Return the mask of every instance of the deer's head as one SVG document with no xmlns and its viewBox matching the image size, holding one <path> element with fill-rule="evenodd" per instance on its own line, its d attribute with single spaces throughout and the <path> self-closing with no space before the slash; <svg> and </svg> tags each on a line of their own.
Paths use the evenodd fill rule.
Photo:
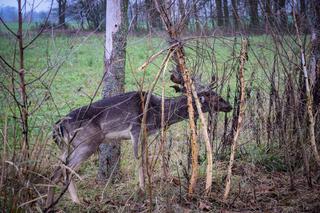
<svg viewBox="0 0 320 213">
<path fill-rule="evenodd" d="M 199 99 L 202 105 L 203 111 L 206 112 L 211 111 L 209 112 L 220 111 L 225 112 L 229 112 L 233 109 L 230 103 L 222 98 L 222 97 L 215 92 L 213 91 L 213 87 L 215 84 L 215 80 L 214 75 L 211 80 L 211 82 L 208 86 L 204 86 L 200 83 L 200 79 L 195 77 L 193 78 L 192 79 L 195 85 Z M 185 88 L 183 85 L 183 79 L 181 75 L 178 71 L 174 70 L 171 75 L 171 81 L 177 84 L 172 86 L 175 90 L 177 92 L 185 93 Z"/>
<path fill-rule="evenodd" d="M 215 92 L 211 89 L 212 90 L 203 91 L 198 93 L 198 96 L 203 108 L 203 111 L 216 111 L 216 112 L 220 111 L 225 112 L 230 112 L 232 109 L 232 105 L 231 107 L 230 103 L 225 100 Z"/>
</svg>

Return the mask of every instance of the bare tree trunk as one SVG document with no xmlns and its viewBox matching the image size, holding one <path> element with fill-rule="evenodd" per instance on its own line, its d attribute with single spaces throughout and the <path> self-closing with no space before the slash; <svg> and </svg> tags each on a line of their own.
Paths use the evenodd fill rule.
<svg viewBox="0 0 320 213">
<path fill-rule="evenodd" d="M 210 10 L 210 14 L 211 26 L 212 24 L 211 29 L 213 29 L 215 25 L 214 20 L 214 11 L 213 0 L 210 0 L 209 3 L 209 8 L 210 6 L 209 12 Z"/>
<path fill-rule="evenodd" d="M 159 29 L 161 24 L 160 15 L 158 11 L 157 11 L 155 7 L 155 2 L 154 4 L 153 0 L 145 0 L 145 2 L 147 13 L 147 24 L 149 28 L 149 31 L 154 31 L 155 29 Z"/>
<path fill-rule="evenodd" d="M 255 31 L 259 28 L 259 24 L 258 7 L 258 0 L 249 0 L 249 4 L 250 8 L 249 12 L 250 16 L 250 29 Z"/>
<path fill-rule="evenodd" d="M 200 21 L 199 17 L 198 12 L 197 2 L 194 0 L 193 1 L 193 9 L 195 24 L 195 32 L 200 33 L 202 32 L 200 32 L 201 30 Z"/>
<path fill-rule="evenodd" d="M 209 137 L 208 130 L 208 126 L 201 108 L 201 104 L 198 97 L 196 90 L 193 84 L 191 84 L 191 88 L 193 96 L 194 97 L 197 109 L 199 115 L 202 128 L 202 133 L 205 141 L 206 149 L 207 162 L 206 175 L 206 179 L 205 194 L 207 195 L 211 192 L 212 182 L 213 159 L 212 154 L 212 149 Z"/>
<path fill-rule="evenodd" d="M 216 4 L 217 16 L 217 24 L 219 27 L 223 26 L 223 17 L 222 4 L 222 0 L 215 0 Z"/>
<path fill-rule="evenodd" d="M 178 0 L 178 7 L 180 15 L 181 20 L 184 20 L 184 25 L 185 25 L 184 29 L 187 30 L 188 30 L 189 18 L 190 17 L 186 17 L 186 13 L 184 1 L 182 0 Z"/>
<path fill-rule="evenodd" d="M 58 18 L 59 20 L 58 25 L 59 23 L 59 27 L 63 27 L 64 28 L 66 27 L 65 18 L 66 8 L 67 0 L 57 0 L 58 4 L 58 14 L 59 18 Z"/>
<path fill-rule="evenodd" d="M 273 20 L 271 15 L 272 13 L 271 0 L 265 0 L 264 10 L 265 24 L 264 22 L 265 26 L 265 32 L 268 33 L 269 33 L 270 25 L 272 24 L 272 20 Z"/>
<path fill-rule="evenodd" d="M 234 23 L 233 23 L 235 31 L 236 30 L 240 29 L 239 28 L 240 22 L 240 18 L 238 12 L 238 0 L 233 0 L 231 1 L 232 3 L 232 12 Z"/>
<path fill-rule="evenodd" d="M 311 9 L 310 14 L 311 36 L 312 45 L 311 66 L 311 71 L 310 69 L 311 75 L 311 79 L 313 90 L 313 95 L 314 107 L 319 110 L 320 104 L 320 5 L 318 1 L 314 0 L 311 2 L 310 9 Z"/>
<path fill-rule="evenodd" d="M 280 14 L 280 20 L 281 26 L 287 26 L 287 21 L 286 6 L 286 0 L 279 0 Z"/>
<path fill-rule="evenodd" d="M 133 14 L 132 12 L 133 16 L 132 27 L 134 32 L 137 32 L 138 30 L 138 17 L 139 13 L 138 4 L 137 0 L 136 0 L 133 5 Z"/>
<path fill-rule="evenodd" d="M 104 87 L 102 93 L 103 97 L 109 97 L 124 92 L 126 47 L 128 28 L 128 20 L 127 16 L 128 0 L 108 0 L 106 10 L 106 33 L 105 56 L 105 68 L 103 80 Z M 119 171 L 120 165 L 116 163 L 120 157 L 121 148 L 119 140 L 113 140 L 108 144 L 102 144 L 99 148 L 100 152 L 99 159 L 99 169 L 97 179 L 103 181 L 105 181 L 114 169 L 113 178 L 119 175 Z"/>
<path fill-rule="evenodd" d="M 308 114 L 309 130 L 309 134 L 311 146 L 318 167 L 320 167 L 320 156 L 317 147 L 315 133 L 315 118 L 313 110 L 312 95 L 311 89 L 309 83 L 309 79 L 310 75 L 307 69 L 305 51 L 304 53 L 303 44 L 300 35 L 300 33 L 297 22 L 295 9 L 293 6 L 293 15 L 296 32 L 298 45 L 300 46 L 301 63 L 304 76 L 305 84 L 305 88 L 307 104 L 306 109 Z"/>
<path fill-rule="evenodd" d="M 314 0 L 311 3 L 310 7 L 311 11 L 309 14 L 312 16 L 310 17 L 311 23 L 311 40 L 312 44 L 311 63 L 310 69 L 311 75 L 311 82 L 313 101 L 313 106 L 315 113 L 315 126 L 319 128 L 315 128 L 315 136 L 317 144 L 320 144 L 320 127 L 319 129 L 320 121 L 320 5 L 318 1 Z"/>
<path fill-rule="evenodd" d="M 225 27 L 229 27 L 230 24 L 229 15 L 228 0 L 223 0 L 223 4 L 224 18 L 224 25 Z"/>
<path fill-rule="evenodd" d="M 274 13 L 276 14 L 277 18 L 277 24 L 280 30 L 281 29 L 287 29 L 285 28 L 287 25 L 287 18 L 285 4 L 286 6 L 286 0 L 276 0 L 278 1 L 274 1 Z"/>
<path fill-rule="evenodd" d="M 178 9 L 180 14 L 180 18 L 182 26 L 181 31 L 182 34 L 188 31 L 189 31 L 189 27 L 190 27 L 192 31 L 192 25 L 191 27 L 189 26 L 190 22 L 190 13 L 187 10 L 186 12 L 186 8 L 188 1 L 189 0 L 187 0 L 185 4 L 184 0 L 178 0 Z M 188 14 L 186 13 L 188 12 Z"/>
<path fill-rule="evenodd" d="M 23 21 L 22 8 L 22 4 L 21 0 L 18 0 L 18 31 L 17 35 L 19 47 L 19 76 L 20 80 L 19 85 L 20 83 L 20 93 L 22 101 L 21 108 L 21 112 L 20 110 L 21 116 L 22 129 L 23 137 L 23 153 L 28 153 L 26 152 L 29 148 L 28 133 L 29 133 L 28 122 L 28 102 L 26 88 L 25 78 L 24 57 L 23 33 Z"/>
<path fill-rule="evenodd" d="M 189 118 L 189 122 L 191 134 L 191 138 L 192 160 L 192 172 L 190 180 L 189 189 L 189 194 L 193 194 L 196 184 L 198 176 L 199 169 L 198 160 L 199 148 L 197 142 L 196 126 L 195 125 L 194 112 L 192 94 L 192 82 L 189 71 L 186 66 L 185 56 L 183 47 L 180 43 L 176 48 L 174 54 L 174 59 L 177 64 L 177 69 L 181 74 L 183 78 L 186 91 L 188 110 Z M 167 8 L 163 5 L 160 5 L 158 0 L 155 0 L 156 6 L 161 16 L 161 18 L 166 28 L 168 34 L 172 42 L 173 41 L 179 41 L 179 31 L 178 33 L 179 26 L 173 25 L 172 21 L 169 16 Z"/>
<path fill-rule="evenodd" d="M 240 63 L 239 72 L 238 76 L 240 84 L 239 86 L 240 92 L 240 101 L 239 110 L 238 114 L 236 128 L 232 131 L 235 131 L 233 138 L 230 157 L 229 166 L 228 166 L 226 182 L 224 194 L 223 199 L 224 202 L 226 202 L 231 188 L 231 180 L 233 163 L 234 163 L 235 154 L 237 146 L 237 140 L 240 133 L 240 130 L 242 123 L 244 115 L 245 105 L 245 94 L 244 73 L 244 66 L 247 59 L 247 54 L 248 40 L 243 38 L 240 56 Z"/>
</svg>

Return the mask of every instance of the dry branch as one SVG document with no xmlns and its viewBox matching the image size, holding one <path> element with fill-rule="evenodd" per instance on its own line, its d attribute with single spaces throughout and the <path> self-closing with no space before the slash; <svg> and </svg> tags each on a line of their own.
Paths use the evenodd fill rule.
<svg viewBox="0 0 320 213">
<path fill-rule="evenodd" d="M 244 115 L 245 105 L 245 94 L 244 73 L 244 66 L 247 59 L 247 53 L 248 41 L 245 37 L 244 39 L 243 37 L 242 42 L 240 54 L 240 65 L 238 75 L 240 83 L 239 87 L 240 91 L 240 98 L 239 96 L 240 102 L 239 109 L 237 117 L 237 121 L 236 126 L 234 130 L 235 132 L 233 138 L 230 157 L 229 164 L 227 172 L 227 175 L 225 189 L 223 199 L 225 203 L 227 199 L 230 191 L 231 185 L 232 168 L 234 161 L 237 145 L 237 141 L 242 123 Z"/>
<path fill-rule="evenodd" d="M 186 66 L 185 57 L 183 49 L 183 46 L 179 43 L 176 48 L 174 54 L 174 59 L 177 64 L 179 73 L 180 71 L 184 81 L 184 85 L 186 89 L 187 103 L 188 106 L 189 122 L 191 133 L 191 139 L 192 161 L 192 172 L 190 180 L 189 191 L 188 189 L 189 195 L 193 193 L 195 188 L 198 175 L 198 158 L 199 148 L 197 143 L 197 139 L 193 104 L 192 93 L 192 82 L 189 71 Z M 171 41 L 179 41 L 179 34 L 180 32 L 176 29 L 179 29 L 179 26 L 174 26 L 169 13 L 165 5 L 166 4 L 160 4 L 158 0 L 155 0 L 156 7 L 160 14 L 162 20 L 166 28 L 166 30 L 169 36 Z"/>
<path fill-rule="evenodd" d="M 201 108 L 201 104 L 198 97 L 197 93 L 193 84 L 191 84 L 193 96 L 194 96 L 197 109 L 201 123 L 202 129 L 202 133 L 204 137 L 206 148 L 207 161 L 206 176 L 206 180 L 205 193 L 208 194 L 210 193 L 212 184 L 212 176 L 213 164 L 212 149 L 208 133 L 208 126 Z"/>
<path fill-rule="evenodd" d="M 293 16 L 296 33 L 297 39 L 298 44 L 300 48 L 300 53 L 302 69 L 304 76 L 305 89 L 306 97 L 306 108 L 309 120 L 308 119 L 309 125 L 309 133 L 310 141 L 313 152 L 317 164 L 320 168 L 320 156 L 317 148 L 315 136 L 315 119 L 313 113 L 313 106 L 311 92 L 309 83 L 309 79 L 307 67 L 306 62 L 306 58 L 300 34 L 299 28 L 297 22 L 296 16 L 295 7 L 293 7 Z"/>
</svg>

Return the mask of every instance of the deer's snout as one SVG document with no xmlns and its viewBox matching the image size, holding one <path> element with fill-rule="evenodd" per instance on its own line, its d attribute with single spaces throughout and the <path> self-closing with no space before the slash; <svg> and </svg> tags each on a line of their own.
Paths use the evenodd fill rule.
<svg viewBox="0 0 320 213">
<path fill-rule="evenodd" d="M 220 110 L 224 112 L 228 112 L 232 111 L 233 107 L 228 103 L 227 102 L 226 106 L 225 106 L 221 109 Z"/>
<path fill-rule="evenodd" d="M 225 100 L 224 99 L 220 97 L 219 100 L 218 105 L 218 109 L 215 110 L 225 112 L 230 112 L 233 108 L 230 103 Z"/>
</svg>

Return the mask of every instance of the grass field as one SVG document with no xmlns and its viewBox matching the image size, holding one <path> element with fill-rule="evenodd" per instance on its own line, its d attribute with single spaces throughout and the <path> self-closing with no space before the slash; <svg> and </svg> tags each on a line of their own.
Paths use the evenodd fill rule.
<svg viewBox="0 0 320 213">
<path fill-rule="evenodd" d="M 54 109 L 49 106 L 43 107 L 41 112 L 36 115 L 55 120 L 51 117 L 59 114 L 63 115 L 74 108 L 87 104 L 97 91 L 96 99 L 100 99 L 101 89 L 99 86 L 103 73 L 104 67 L 103 56 L 104 58 L 104 38 L 103 34 L 89 34 L 71 35 L 59 34 L 52 37 L 48 31 L 47 35 L 41 37 L 26 50 L 25 55 L 25 63 L 27 79 L 29 82 L 43 75 L 42 79 L 42 83 L 50 87 L 51 97 L 58 107 Z M 208 79 L 210 74 L 214 73 L 219 76 L 224 70 L 228 73 L 234 72 L 237 62 L 233 54 L 239 54 L 239 37 L 234 50 L 233 49 L 234 42 L 233 38 L 222 38 L 218 39 L 209 39 L 205 42 L 198 44 L 194 40 L 186 44 L 190 69 L 203 74 L 204 79 Z M 125 89 L 127 91 L 138 90 L 144 72 L 137 70 L 150 56 L 167 47 L 166 39 L 160 38 L 151 38 L 146 36 L 141 38 L 133 37 L 128 37 L 126 72 Z M 15 42 L 2 35 L 0 42 L 0 55 L 4 56 L 9 62 L 13 61 Z M 159 66 L 164 55 L 164 53 L 146 69 L 145 77 L 144 89 L 147 90 L 154 77 L 159 70 Z M 45 88 L 37 83 L 28 86 L 28 91 L 38 88 L 30 95 L 31 104 L 36 104 L 47 92 Z M 257 60 L 250 54 L 250 60 L 247 66 L 248 71 L 246 76 L 250 77 L 251 67 L 255 69 L 260 69 Z M 170 96 L 174 95 L 173 90 L 169 88 L 170 84 L 169 79 L 170 72 L 166 71 L 166 95 Z M 265 36 L 251 38 L 251 44 L 265 45 Z M 257 50 L 259 53 L 268 54 L 265 59 L 272 57 L 272 52 L 261 49 Z M 263 72 L 258 72 L 257 80 L 263 81 L 265 77 Z M 235 85 L 234 74 L 231 80 L 227 80 L 233 89 Z M 162 90 L 159 83 L 155 90 L 158 94 Z M 47 101 L 47 105 L 51 105 L 51 101 Z M 197 48 L 203 48 L 200 52 Z M 50 116 L 44 115 L 49 112 Z"/>
<path fill-rule="evenodd" d="M 42 128 L 46 133 L 45 140 L 50 143 L 48 147 L 50 166 L 43 171 L 50 172 L 55 162 L 57 149 L 52 142 L 50 132 L 52 126 L 57 119 L 65 115 L 71 110 L 89 103 L 93 97 L 95 101 L 101 97 L 101 89 L 100 84 L 104 68 L 104 34 L 80 33 L 76 34 L 66 33 L 51 34 L 47 32 L 26 50 L 25 55 L 26 78 L 29 83 L 41 76 L 41 81 L 36 81 L 26 87 L 29 92 L 30 109 L 35 108 L 41 102 L 41 107 L 30 116 L 31 128 L 36 131 Z M 239 160 L 235 168 L 233 194 L 238 210 L 241 206 L 247 206 L 239 200 L 249 200 L 253 210 L 273 209 L 274 200 L 280 201 L 278 206 L 290 206 L 286 210 L 299 208 L 299 196 L 304 201 L 303 191 L 298 192 L 298 196 L 294 197 L 292 193 L 287 190 L 278 190 L 274 188 L 285 188 L 288 184 L 286 173 L 279 173 L 272 177 L 268 171 L 268 164 L 273 169 L 280 171 L 285 170 L 283 163 L 278 155 L 267 154 L 263 146 L 259 147 L 249 142 L 254 140 L 250 128 L 250 121 L 246 121 L 245 126 L 246 130 L 241 134 L 240 143 L 249 144 L 248 157 Z M 132 157 L 132 149 L 130 143 L 124 143 L 121 162 L 122 172 L 121 181 L 106 186 L 97 184 L 95 178 L 98 164 L 96 155 L 92 157 L 81 168 L 79 173 L 83 180 L 77 182 L 83 202 L 82 206 L 72 205 L 66 195 L 62 200 L 58 207 L 67 212 L 74 211 L 90 212 L 133 211 L 144 211 L 149 201 L 143 200 L 136 194 L 137 184 L 136 170 L 137 164 Z M 199 207 L 201 202 L 210 206 L 211 211 L 218 210 L 223 205 L 220 200 L 226 172 L 227 162 L 216 161 L 214 171 L 214 189 L 211 198 L 194 198 L 195 202 L 185 198 L 186 187 L 186 181 L 177 185 L 175 178 L 182 176 L 187 161 L 188 151 L 186 142 L 187 124 L 183 122 L 170 128 L 168 135 L 173 141 L 171 149 L 171 172 L 174 178 L 167 182 L 162 182 L 159 170 L 154 176 L 154 182 L 157 183 L 154 193 L 157 211 L 161 212 L 167 209 L 174 209 L 178 212 Z M 240 38 L 226 37 L 220 37 L 197 40 L 189 40 L 185 46 L 189 68 L 196 73 L 202 73 L 204 81 L 208 82 L 211 74 L 215 73 L 218 77 L 220 86 L 224 87 L 221 93 L 225 96 L 227 85 L 231 88 L 231 101 L 236 87 L 236 79 L 235 74 L 238 64 L 237 58 L 240 46 Z M 138 69 L 150 56 L 167 47 L 165 37 L 139 37 L 129 36 L 127 48 L 126 74 L 125 87 L 126 91 L 139 90 L 139 85 L 143 85 L 144 90 L 148 89 L 156 74 L 163 58 L 163 54 L 151 64 L 144 73 Z M 262 35 L 249 37 L 250 45 L 249 60 L 246 66 L 246 83 L 254 88 L 259 88 L 262 93 L 269 93 L 269 85 L 268 80 L 273 63 L 275 52 L 272 40 L 269 36 Z M 0 39 L 0 55 L 10 62 L 14 60 L 14 51 L 16 43 L 9 38 L 7 34 L 2 33 Z M 1 118 L 7 117 L 14 103 L 2 91 L 0 95 Z M 170 87 L 169 73 L 167 69 L 165 80 L 166 97 L 176 95 Z M 206 161 L 200 159 L 201 163 L 201 175 L 197 193 L 201 194 Z M 7 73 L 1 73 L 0 78 L 9 87 L 11 81 Z M 219 116 L 220 121 L 218 125 L 218 135 L 215 146 L 221 138 L 220 130 L 223 125 L 223 116 Z M 155 88 L 156 93 L 161 94 L 161 81 Z M 314 198 L 311 193 L 309 203 L 312 208 Z M 16 122 L 13 118 L 8 117 L 8 122 Z M 252 195 L 252 190 L 256 190 L 257 198 Z M 243 190 L 241 199 L 236 194 Z M 3 130 L 4 118 L 0 123 Z M 145 82 L 140 81 L 145 74 Z M 27 36 L 26 44 L 31 39 Z M 228 74 L 222 79 L 223 73 Z M 201 149 L 204 154 L 204 144 Z M 256 200 L 261 198 L 261 204 Z M 282 195 L 288 200 L 281 199 Z M 300 176 L 297 181 L 302 181 Z M 259 164 L 263 166 L 254 167 Z"/>
</svg>

